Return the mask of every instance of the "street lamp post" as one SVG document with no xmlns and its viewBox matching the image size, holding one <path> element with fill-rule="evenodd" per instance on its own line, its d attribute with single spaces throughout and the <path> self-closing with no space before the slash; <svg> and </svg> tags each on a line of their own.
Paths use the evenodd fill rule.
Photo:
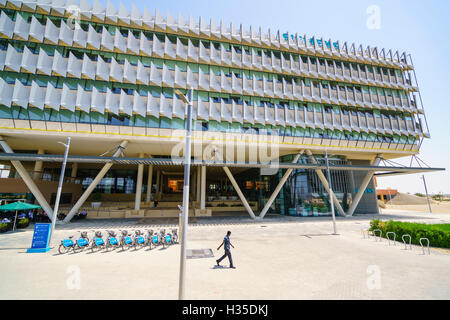
<svg viewBox="0 0 450 320">
<path fill-rule="evenodd" d="M 49 240 L 49 245 L 51 244 L 53 232 L 54 232 L 55 226 L 57 220 L 57 216 L 62 188 L 67 160 L 70 143 L 71 139 L 69 136 L 67 139 L 67 143 L 65 144 L 61 142 L 60 143 L 65 146 L 65 149 L 64 158 L 60 175 L 59 183 L 56 196 L 55 205 L 54 209 L 50 235 Z"/>
<path fill-rule="evenodd" d="M 331 177 L 329 167 L 327 151 L 325 151 L 325 155 L 326 165 L 327 175 L 329 187 L 329 200 L 331 209 L 333 225 L 333 234 L 337 235 L 336 229 L 335 212 L 334 207 L 334 203 L 332 195 L 333 194 L 331 181 Z"/>
<path fill-rule="evenodd" d="M 182 227 L 180 231 L 181 235 L 180 254 L 180 263 L 179 286 L 179 300 L 184 300 L 186 264 L 186 246 L 189 205 L 189 183 L 191 159 L 191 143 L 192 109 L 192 102 L 193 90 L 191 87 L 188 91 L 188 97 L 184 96 L 178 89 L 174 91 L 187 106 L 187 114 L 186 137 L 185 159 L 184 174 L 183 202 L 182 209 Z"/>
<path fill-rule="evenodd" d="M 428 194 L 427 187 L 424 175 L 422 175 L 421 179 L 423 180 L 426 194 L 428 206 L 429 208 L 429 212 L 432 213 L 431 205 L 430 202 Z"/>
</svg>

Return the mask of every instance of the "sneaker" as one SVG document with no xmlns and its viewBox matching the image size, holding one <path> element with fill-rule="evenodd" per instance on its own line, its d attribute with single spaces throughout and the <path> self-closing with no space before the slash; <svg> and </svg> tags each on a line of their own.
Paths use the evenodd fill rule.
<svg viewBox="0 0 450 320">
<path fill-rule="evenodd" d="M 217 266 L 221 266 L 219 264 L 219 261 L 217 259 L 216 262 Z"/>
<path fill-rule="evenodd" d="M 230 266 L 230 268 L 235 269 L 237 268 L 234 266 Z"/>
</svg>

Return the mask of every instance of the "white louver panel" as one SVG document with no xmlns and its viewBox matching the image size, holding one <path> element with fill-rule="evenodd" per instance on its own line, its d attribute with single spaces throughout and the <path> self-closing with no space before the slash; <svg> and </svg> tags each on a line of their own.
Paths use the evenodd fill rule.
<svg viewBox="0 0 450 320">
<path fill-rule="evenodd" d="M 82 67 L 81 72 L 82 78 L 93 80 L 95 80 L 95 72 L 96 70 L 94 62 L 90 60 L 90 58 L 85 54 L 84 53 Z"/>
<path fill-rule="evenodd" d="M 198 84 L 199 89 L 207 91 L 209 91 L 210 87 L 210 82 L 207 74 L 205 74 L 200 68 L 198 75 L 199 75 L 199 79 Z"/>
<path fill-rule="evenodd" d="M 87 35 L 86 33 L 76 21 L 75 23 L 74 33 L 73 40 L 73 45 L 76 47 L 85 48 L 87 44 Z M 30 37 L 31 35 L 31 30 L 30 32 Z"/>
<path fill-rule="evenodd" d="M 14 29 L 14 21 L 11 19 L 2 11 L 0 15 L 0 35 L 1 37 L 10 39 L 13 37 Z"/>
<path fill-rule="evenodd" d="M 176 53 L 176 57 L 182 60 L 187 60 L 187 50 L 184 45 L 178 37 L 177 36 Z"/>
<path fill-rule="evenodd" d="M 103 26 L 102 33 L 101 42 L 101 46 L 102 50 L 110 51 L 114 51 L 114 38 L 112 34 L 110 34 L 108 30 Z M 118 30 L 115 31 L 118 32 Z"/>
<path fill-rule="evenodd" d="M 23 108 L 27 108 L 30 91 L 29 87 L 25 86 L 17 79 L 15 81 L 13 93 L 11 101 L 13 105 L 14 104 Z"/>
<path fill-rule="evenodd" d="M 20 72 L 21 62 L 22 58 L 22 54 L 17 51 L 11 44 L 8 44 L 8 48 L 6 53 L 5 62 L 4 66 L 5 70 L 15 71 L 16 72 Z"/>
<path fill-rule="evenodd" d="M 140 48 L 139 47 L 139 43 L 140 45 L 139 39 L 136 38 L 133 33 L 129 30 L 128 32 L 127 43 L 127 52 L 132 54 L 139 55 Z"/>
<path fill-rule="evenodd" d="M 177 58 L 176 57 L 176 43 L 172 43 L 166 35 L 165 37 L 165 44 L 164 51 L 165 57 L 173 59 Z"/>
<path fill-rule="evenodd" d="M 133 104 L 133 111 L 132 109 L 133 114 L 137 114 L 143 117 L 145 117 L 147 113 L 147 97 L 140 96 L 136 89 L 134 93 Z"/>
<path fill-rule="evenodd" d="M 268 103 L 264 103 L 264 118 L 266 123 L 271 125 L 275 125 L 275 110 L 274 108 L 270 108 L 267 104 Z"/>
<path fill-rule="evenodd" d="M 220 106 L 220 120 L 223 121 L 229 122 L 229 123 L 233 122 L 232 113 L 232 109 L 231 111 L 232 105 L 231 103 L 225 103 L 225 99 L 221 99 Z"/>
<path fill-rule="evenodd" d="M 110 88 L 107 88 L 106 98 L 105 109 L 108 112 L 117 115 L 119 115 L 119 95 L 114 94 L 111 90 Z"/>
<path fill-rule="evenodd" d="M 51 83 L 48 83 L 46 92 L 44 105 L 55 110 L 59 111 L 61 102 L 61 91 L 53 86 Z"/>
<path fill-rule="evenodd" d="M 209 118 L 210 120 L 221 121 L 221 102 L 213 102 L 214 101 L 210 99 L 209 104 Z M 221 101 L 221 99 L 219 100 Z"/>
<path fill-rule="evenodd" d="M 121 90 L 119 104 L 119 113 L 128 114 L 126 115 L 132 116 L 133 105 L 131 99 L 130 95 L 129 95 L 123 90 Z"/>
<path fill-rule="evenodd" d="M 149 92 L 147 98 L 147 114 L 155 117 L 159 117 L 160 111 L 160 97 L 156 98 L 152 96 L 151 92 Z"/>
<path fill-rule="evenodd" d="M 260 106 L 255 103 L 254 106 L 255 113 L 254 122 L 260 124 L 264 125 L 266 124 L 265 119 L 265 108 L 264 106 Z"/>
<path fill-rule="evenodd" d="M 191 39 L 188 39 L 188 53 L 187 57 L 188 61 L 193 62 L 198 62 L 199 56 L 198 48 L 195 47 L 192 42 Z"/>
<path fill-rule="evenodd" d="M 101 56 L 98 56 L 96 72 L 96 79 L 105 81 L 109 81 L 110 71 L 110 69 L 109 64 L 106 63 Z"/>
<path fill-rule="evenodd" d="M 92 25 L 89 24 L 88 32 L 87 37 L 87 48 L 95 50 L 99 50 L 100 49 L 100 45 L 101 39 L 99 35 L 92 26 Z"/>
<path fill-rule="evenodd" d="M 92 97 L 91 110 L 96 111 L 102 114 L 104 114 L 105 111 L 106 95 L 105 93 L 101 92 L 95 87 L 93 87 L 92 92 Z"/>
<path fill-rule="evenodd" d="M 123 80 L 123 69 L 121 65 L 113 58 L 111 58 L 111 63 L 110 67 L 111 67 L 110 75 L 110 79 L 111 81 L 122 82 Z"/>
<path fill-rule="evenodd" d="M 243 118 L 244 122 L 254 124 L 255 122 L 254 115 L 255 117 L 255 106 L 250 103 L 247 103 L 247 101 L 244 101 L 243 104 Z"/>
<path fill-rule="evenodd" d="M 142 31 L 140 34 L 139 53 L 142 55 L 147 56 L 151 56 L 152 54 L 152 44 L 150 40 L 146 38 L 146 37 Z"/>
<path fill-rule="evenodd" d="M 81 78 L 82 63 L 81 60 L 77 59 L 75 55 L 73 55 L 70 51 L 69 56 L 67 71 L 67 74 L 76 78 Z"/>
<path fill-rule="evenodd" d="M 164 96 L 164 94 L 162 94 L 160 98 L 160 113 L 161 115 L 166 117 L 172 119 L 173 111 L 173 99 L 169 99 Z"/>
<path fill-rule="evenodd" d="M 209 64 L 210 62 L 210 54 L 207 50 L 204 44 L 203 45 L 203 41 L 199 41 L 199 60 L 202 64 L 203 63 Z"/>
<path fill-rule="evenodd" d="M 54 44 L 54 45 L 58 44 L 59 36 L 59 28 L 55 26 L 51 20 L 49 19 L 47 19 L 46 24 L 44 35 L 44 42 L 47 43 Z"/>
<path fill-rule="evenodd" d="M 166 64 L 164 64 L 163 67 L 162 83 L 167 86 L 169 87 L 173 87 L 174 85 L 174 78 L 173 74 L 168 68 Z"/>
<path fill-rule="evenodd" d="M 37 69 L 37 73 L 46 75 L 50 76 L 52 71 L 52 60 L 50 56 L 41 48 L 40 49 L 38 58 Z"/>
<path fill-rule="evenodd" d="M 144 66 L 140 60 L 138 62 L 136 78 L 136 82 L 139 84 L 148 85 L 149 81 L 149 68 Z"/>
<path fill-rule="evenodd" d="M 125 53 L 127 52 L 127 42 L 125 38 L 117 28 L 116 31 L 114 39 L 114 48 L 116 52 Z"/>
<path fill-rule="evenodd" d="M 4 79 L 0 78 L 0 104 L 10 107 L 14 88 L 13 89 L 13 85 L 9 85 Z"/>
<path fill-rule="evenodd" d="M 105 20 L 105 16 L 106 10 L 101 4 L 99 1 L 100 0 L 94 0 L 92 11 L 92 19 L 97 22 L 102 22 Z"/>
<path fill-rule="evenodd" d="M 243 124 L 244 119 L 243 118 L 243 104 L 237 104 L 233 99 L 232 104 L 232 120 L 239 123 Z"/>
<path fill-rule="evenodd" d="M 123 4 L 122 1 L 119 6 L 118 17 L 120 23 L 127 26 L 130 25 L 130 14 Z"/>
<path fill-rule="evenodd" d="M 63 89 L 61 95 L 61 107 L 70 111 L 73 112 L 75 111 L 76 105 L 77 91 L 73 90 L 72 90 L 65 84 L 63 84 Z"/>
<path fill-rule="evenodd" d="M 14 27 L 14 39 L 22 40 L 24 41 L 28 41 L 29 34 L 30 28 L 30 24 L 28 24 L 19 13 L 16 15 L 16 19 Z M 1 15 L 0 17 L 0 26 L 1 24 Z M 2 11 L 2 15 L 4 14 Z"/>
<path fill-rule="evenodd" d="M 62 45 L 68 46 L 72 46 L 74 37 L 74 30 L 72 30 L 62 19 L 60 27 L 59 40 L 59 44 Z"/>
<path fill-rule="evenodd" d="M 151 14 L 146 7 L 144 7 L 143 22 L 143 27 L 146 29 L 153 30 L 154 28 L 155 19 L 154 18 Z"/>
<path fill-rule="evenodd" d="M 21 71 L 34 74 L 36 71 L 37 63 L 38 59 L 38 55 L 36 55 L 26 46 L 25 46 L 23 51 L 21 65 Z"/>
<path fill-rule="evenodd" d="M 52 75 L 60 76 L 61 77 L 65 77 L 67 72 L 68 63 L 68 59 L 64 58 L 59 52 L 60 51 L 55 50 L 53 60 L 52 71 Z"/>
<path fill-rule="evenodd" d="M 156 35 L 157 34 L 153 34 L 153 40 L 152 55 L 160 58 L 164 58 L 164 48 L 161 41 Z"/>
<path fill-rule="evenodd" d="M 209 105 L 210 105 L 209 101 L 204 101 L 199 98 L 198 101 L 198 118 L 204 120 L 209 121 Z"/>
<path fill-rule="evenodd" d="M 180 88 L 184 89 L 186 88 L 187 78 L 187 73 L 183 71 L 176 65 L 175 68 L 175 76 L 174 85 L 176 88 Z"/>
<path fill-rule="evenodd" d="M 125 60 L 124 67 L 124 74 L 123 76 L 124 82 L 135 84 L 136 84 L 137 76 L 136 68 L 127 60 Z"/>
<path fill-rule="evenodd" d="M 186 107 L 185 103 L 174 94 L 173 97 L 173 116 L 178 118 L 183 119 L 185 118 Z"/>
<path fill-rule="evenodd" d="M 91 108 L 91 92 L 89 92 L 85 90 L 79 85 L 77 87 L 76 108 L 76 109 L 89 113 Z"/>
<path fill-rule="evenodd" d="M 178 24 L 175 18 L 168 12 L 167 14 L 166 29 L 171 32 L 177 33 L 178 29 Z"/>
<path fill-rule="evenodd" d="M 198 89 L 198 79 L 196 79 L 194 74 L 189 65 L 188 64 L 187 71 L 187 84 L 186 84 L 188 88 Z"/>
</svg>

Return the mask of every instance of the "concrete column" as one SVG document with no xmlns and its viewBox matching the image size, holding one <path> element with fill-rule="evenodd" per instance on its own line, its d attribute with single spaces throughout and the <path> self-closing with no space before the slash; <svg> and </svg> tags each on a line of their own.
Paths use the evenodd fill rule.
<svg viewBox="0 0 450 320">
<path fill-rule="evenodd" d="M 143 180 L 144 164 L 138 164 L 137 182 L 136 186 L 135 205 L 135 210 L 140 210 L 140 207 L 142 195 L 142 184 Z M 139 158 L 144 158 L 144 154 L 140 153 L 142 154 L 139 154 Z"/>
<path fill-rule="evenodd" d="M 157 200 L 158 195 L 159 197 L 160 183 L 161 174 L 160 176 L 160 170 L 157 170 L 156 173 L 156 189 L 155 200 Z"/>
<path fill-rule="evenodd" d="M 346 215 L 339 202 L 339 201 L 334 193 L 330 190 L 328 182 L 322 171 L 323 170 L 317 169 L 315 171 L 323 185 L 327 192 L 329 193 L 331 192 L 333 198 L 334 204 L 337 208 L 340 214 L 340 215 L 345 217 Z M 310 150 L 306 150 L 306 154 L 308 155 L 309 161 L 313 164 L 317 164 L 317 162 Z"/>
<path fill-rule="evenodd" d="M 196 187 L 196 201 L 199 202 L 200 202 L 201 190 L 201 168 L 199 165 L 196 170 L 196 177 L 197 182 Z"/>
<path fill-rule="evenodd" d="M 247 201 L 245 197 L 241 191 L 237 183 L 231 173 L 228 167 L 223 167 L 224 170 L 231 182 L 234 188 L 241 200 L 252 219 L 256 219 L 256 217 L 253 212 Z"/>
<path fill-rule="evenodd" d="M 72 164 L 71 174 L 71 178 L 76 178 L 77 174 L 78 166 L 78 162 L 77 164 L 76 162 Z"/>
<path fill-rule="evenodd" d="M 200 205 L 200 209 L 203 210 L 205 209 L 206 191 L 206 166 L 202 166 L 201 169 L 201 188 Z"/>
<path fill-rule="evenodd" d="M 153 179 L 153 165 L 149 165 L 148 170 L 148 178 L 147 185 L 146 202 L 150 202 L 151 200 L 152 181 Z"/>
<path fill-rule="evenodd" d="M 53 211 L 52 209 L 26 170 L 20 161 L 11 160 L 11 162 L 22 179 L 36 199 L 39 204 L 45 212 L 51 221 L 53 218 Z M 0 144 L 3 149 L 5 153 L 14 153 L 13 151 L 0 135 Z"/>
<path fill-rule="evenodd" d="M 110 162 L 105 164 L 103 168 L 78 200 L 67 215 L 63 222 L 68 223 L 72 218 L 78 211 L 90 195 L 95 188 L 112 166 L 114 162 Z M 122 141 L 117 151 L 113 155 L 113 157 L 117 157 L 121 154 L 122 150 L 121 149 L 127 147 L 128 141 L 124 140 L 126 141 Z"/>
<path fill-rule="evenodd" d="M 36 161 L 35 163 L 33 175 L 33 179 L 37 180 L 40 179 L 41 179 L 42 175 L 43 167 L 43 162 L 41 161 Z M 39 148 L 37 154 L 45 154 L 45 151 L 41 148 Z"/>
<path fill-rule="evenodd" d="M 261 212 L 259 216 L 259 219 L 263 219 L 273 202 L 276 198 L 281 189 L 284 185 L 288 178 L 291 174 L 293 170 L 293 168 L 288 168 L 281 180 L 279 182 L 276 188 Z M 302 150 L 295 156 L 293 162 L 291 163 L 297 163 L 301 155 L 303 154 L 304 150 Z"/>
<path fill-rule="evenodd" d="M 357 193 L 351 203 L 347 213 L 347 216 L 352 216 L 361 199 L 364 194 L 364 192 L 373 177 L 375 171 L 369 171 L 364 178 L 359 188 Z M 377 155 L 377 156 L 372 165 L 377 167 L 382 159 L 382 155 Z"/>
</svg>

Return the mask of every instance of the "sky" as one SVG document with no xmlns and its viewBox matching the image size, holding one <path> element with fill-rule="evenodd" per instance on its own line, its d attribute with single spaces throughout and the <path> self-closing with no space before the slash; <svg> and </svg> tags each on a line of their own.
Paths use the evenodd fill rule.
<svg viewBox="0 0 450 320">
<path fill-rule="evenodd" d="M 419 158 L 432 167 L 446 168 L 446 172 L 426 173 L 425 177 L 429 193 L 450 194 L 450 113 L 448 112 L 450 99 L 447 95 L 450 91 L 450 60 L 448 56 L 450 49 L 450 0 L 390 0 L 384 1 L 346 0 L 336 1 L 332 0 L 312 1 L 288 0 L 228 0 L 224 1 L 210 0 L 191 0 L 187 1 L 173 0 L 132 0 L 123 4 L 130 10 L 132 3 L 142 12 L 145 5 L 153 14 L 156 8 L 165 16 L 169 10 L 176 19 L 181 12 L 186 21 L 191 14 L 197 20 L 201 15 L 207 22 L 211 17 L 218 25 L 221 19 L 227 24 L 232 23 L 237 26 L 242 23 L 247 30 L 250 25 L 257 29 L 287 32 L 303 34 L 351 43 L 374 46 L 382 48 L 397 50 L 411 54 L 414 63 L 425 112 L 432 139 L 425 139 L 420 150 Z M 401 192 L 425 192 L 423 182 L 420 178 L 421 174 L 387 177 L 378 179 L 378 188 L 390 187 Z M 410 157 L 396 160 L 396 162 L 409 165 Z M 110 0 L 118 8 L 120 1 Z M 370 11 L 371 6 L 376 6 L 377 11 Z M 107 1 L 101 1 L 105 6 Z"/>
</svg>

